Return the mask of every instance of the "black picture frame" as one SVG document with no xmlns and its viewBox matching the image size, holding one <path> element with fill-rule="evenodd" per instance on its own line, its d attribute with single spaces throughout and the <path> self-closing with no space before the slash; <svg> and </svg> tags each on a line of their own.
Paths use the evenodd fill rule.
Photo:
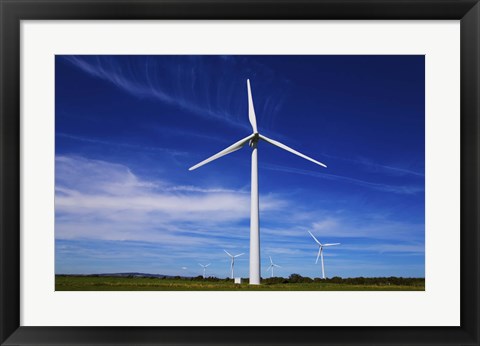
<svg viewBox="0 0 480 346">
<path fill-rule="evenodd" d="M 169 345 L 314 345 L 480 345 L 479 320 L 479 212 L 480 84 L 480 6 L 477 0 L 286 0 L 117 0 L 0 0 L 1 70 L 0 99 L 0 155 L 1 159 L 0 176 L 0 339 L 1 345 L 144 345 L 148 344 Z M 310 20 L 314 19 L 387 20 L 460 20 L 461 28 L 461 327 L 217 327 L 20 327 L 20 136 L 20 20 L 35 20 L 87 20 L 217 19 L 266 19 L 270 20 L 287 19 Z"/>
</svg>

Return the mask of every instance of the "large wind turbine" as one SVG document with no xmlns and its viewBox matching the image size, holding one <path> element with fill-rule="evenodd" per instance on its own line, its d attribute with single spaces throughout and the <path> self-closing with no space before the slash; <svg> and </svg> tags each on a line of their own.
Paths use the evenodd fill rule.
<svg viewBox="0 0 480 346">
<path fill-rule="evenodd" d="M 279 142 L 262 135 L 258 133 L 257 129 L 256 118 L 249 79 L 247 79 L 248 107 L 248 113 L 253 132 L 252 134 L 236 142 L 223 150 L 188 169 L 191 171 L 212 161 L 242 148 L 247 142 L 252 149 L 251 168 L 251 204 L 250 227 L 250 261 L 249 284 L 260 284 L 260 246 L 259 223 L 259 205 L 258 182 L 258 159 L 257 148 L 259 140 L 262 140 L 273 145 L 292 153 L 321 166 L 326 167 L 326 165 L 307 156 Z"/>
<path fill-rule="evenodd" d="M 235 278 L 234 277 L 234 262 L 235 258 L 239 257 L 245 254 L 243 253 L 235 255 L 231 255 L 230 253 L 225 250 L 224 251 L 231 259 L 231 279 Z"/>
<path fill-rule="evenodd" d="M 199 263 L 200 266 L 203 267 L 203 277 L 205 280 L 206 276 L 206 268 L 211 265 L 210 264 L 210 263 L 206 265 L 203 265 Z"/>
<path fill-rule="evenodd" d="M 340 243 L 323 244 L 317 240 L 317 239 L 309 230 L 308 232 L 319 246 L 319 250 L 317 256 L 315 264 L 316 263 L 317 265 L 319 257 L 321 257 L 322 273 L 322 278 L 325 279 L 324 261 L 323 254 L 323 248 L 326 247 L 340 245 Z"/>
<path fill-rule="evenodd" d="M 282 267 L 278 265 L 273 263 L 273 261 L 271 257 L 272 256 L 269 256 L 270 260 L 270 266 L 266 269 L 268 270 L 266 271 L 271 270 L 271 276 L 273 279 L 274 275 L 274 267 L 276 267 L 280 268 Z"/>
</svg>

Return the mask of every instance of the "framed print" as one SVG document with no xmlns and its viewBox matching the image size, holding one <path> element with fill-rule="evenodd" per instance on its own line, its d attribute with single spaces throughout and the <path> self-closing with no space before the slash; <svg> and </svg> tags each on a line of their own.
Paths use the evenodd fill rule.
<svg viewBox="0 0 480 346">
<path fill-rule="evenodd" d="M 2 189 L 1 244 L 1 345 L 46 344 L 374 344 L 433 344 L 478 345 L 478 157 L 480 9 L 478 1 L 336 1 L 196 2 L 72 1 L 1 1 L 1 69 Z"/>
</svg>

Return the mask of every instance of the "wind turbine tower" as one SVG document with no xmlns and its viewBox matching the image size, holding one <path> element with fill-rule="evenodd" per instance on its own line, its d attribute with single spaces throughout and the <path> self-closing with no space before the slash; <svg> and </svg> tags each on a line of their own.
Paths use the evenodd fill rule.
<svg viewBox="0 0 480 346">
<path fill-rule="evenodd" d="M 235 258 L 239 257 L 245 254 L 243 253 L 235 255 L 231 255 L 230 253 L 225 250 L 224 251 L 231 259 L 231 279 L 234 279 L 234 264 Z"/>
<path fill-rule="evenodd" d="M 274 267 L 276 267 L 280 268 L 282 267 L 274 263 L 273 262 L 273 261 L 271 257 L 272 256 L 269 256 L 270 260 L 270 266 L 266 269 L 268 270 L 266 271 L 271 270 L 271 276 L 273 279 L 274 275 Z"/>
<path fill-rule="evenodd" d="M 269 138 L 259 133 L 257 129 L 256 117 L 254 107 L 249 78 L 247 81 L 248 108 L 249 120 L 251 124 L 253 133 L 203 161 L 189 168 L 190 171 L 200 167 L 210 162 L 240 149 L 247 143 L 252 150 L 251 161 L 251 201 L 250 224 L 250 256 L 249 283 L 255 285 L 260 284 L 260 239 L 259 216 L 258 170 L 258 145 L 261 140 L 301 157 L 325 168 L 326 165 L 307 156 L 279 142 Z"/>
<path fill-rule="evenodd" d="M 206 276 L 206 268 L 211 265 L 210 264 L 210 263 L 206 265 L 203 265 L 199 263 L 200 266 L 203 267 L 203 277 L 205 280 Z"/>
<path fill-rule="evenodd" d="M 317 239 L 309 230 L 308 232 L 319 246 L 319 250 L 317 256 L 315 264 L 316 263 L 317 265 L 319 257 L 321 258 L 322 272 L 322 278 L 325 279 L 324 259 L 323 256 L 323 248 L 333 246 L 340 245 L 340 243 L 323 244 L 319 241 Z"/>
</svg>

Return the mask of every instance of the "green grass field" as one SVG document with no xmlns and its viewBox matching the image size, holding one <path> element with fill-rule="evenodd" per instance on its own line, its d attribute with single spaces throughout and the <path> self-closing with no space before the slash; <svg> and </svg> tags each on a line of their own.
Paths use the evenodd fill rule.
<svg viewBox="0 0 480 346">
<path fill-rule="evenodd" d="M 424 280 L 419 280 L 415 284 L 407 285 L 381 284 L 366 284 L 362 285 L 356 284 L 335 283 L 325 282 L 291 283 L 270 283 L 266 282 L 258 286 L 251 286 L 246 282 L 236 286 L 232 281 L 227 281 L 223 280 L 219 281 L 176 279 L 112 277 L 70 276 L 56 276 L 55 287 L 56 291 L 425 291 Z"/>
</svg>

